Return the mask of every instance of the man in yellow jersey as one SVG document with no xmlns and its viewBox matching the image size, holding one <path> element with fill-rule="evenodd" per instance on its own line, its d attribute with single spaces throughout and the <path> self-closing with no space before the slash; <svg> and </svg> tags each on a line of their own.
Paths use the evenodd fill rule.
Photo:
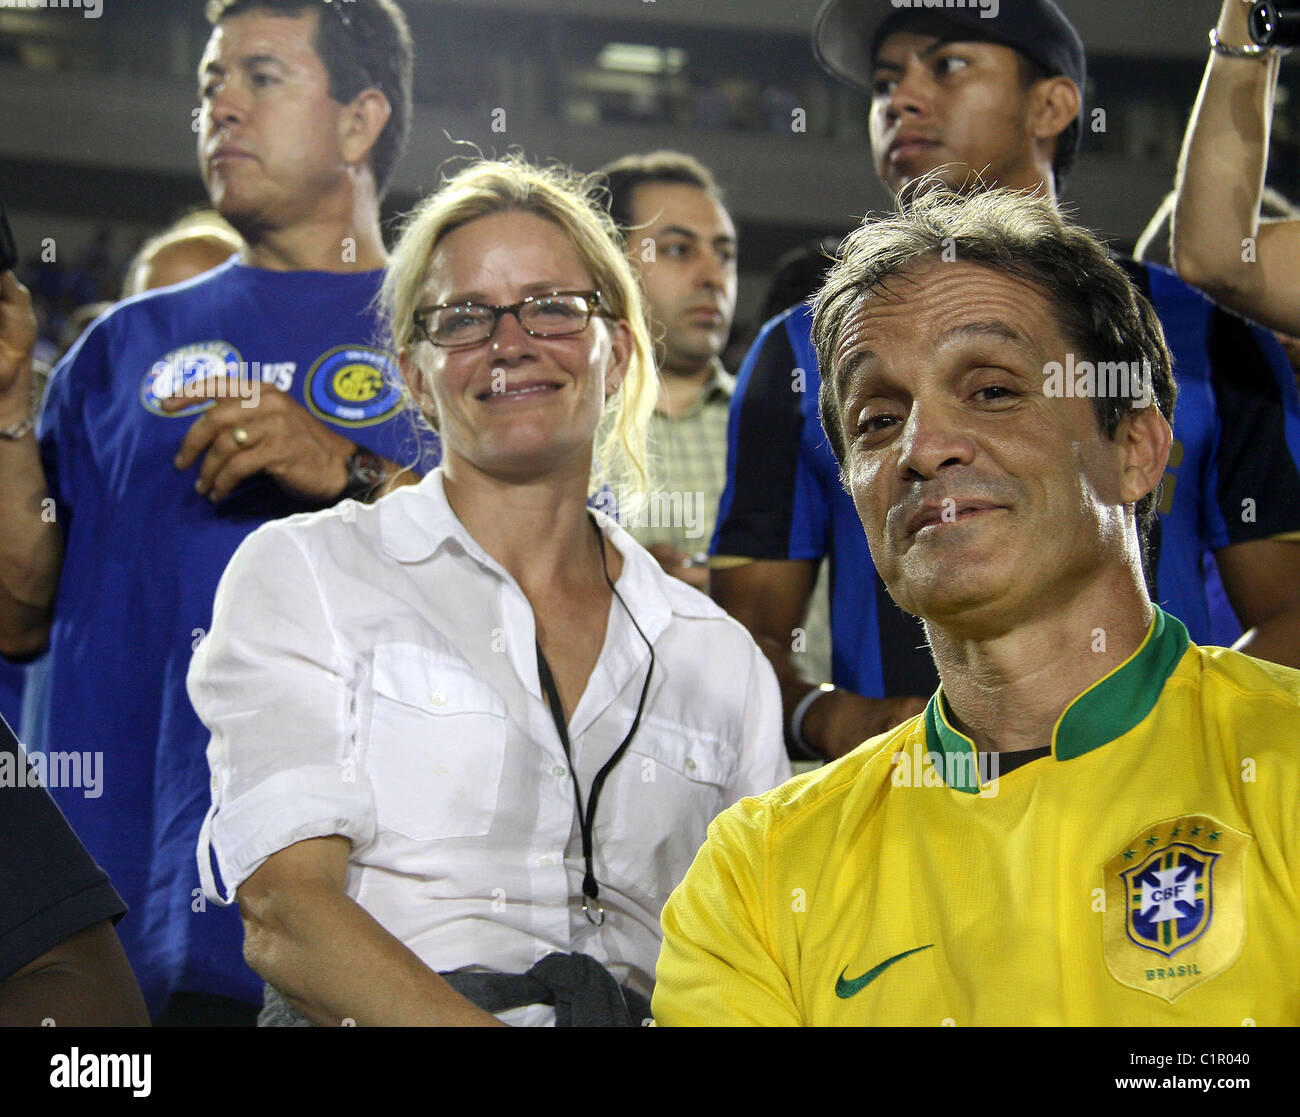
<svg viewBox="0 0 1300 1117">
<path fill-rule="evenodd" d="M 665 934 L 653 1004 L 658 1023 L 812 1025 L 1300 1025 L 1300 672 L 1227 650 L 1190 645 L 1183 623 L 1150 602 L 1142 575 L 1145 538 L 1169 448 L 1174 390 L 1168 352 L 1155 313 L 1089 233 L 1065 223 L 1047 200 L 998 190 L 966 198 L 935 188 L 899 214 L 865 224 L 850 237 L 816 301 L 813 334 L 822 373 L 821 418 L 891 597 L 923 620 L 942 684 L 924 712 L 830 765 L 724 812 L 662 916 Z"/>
</svg>

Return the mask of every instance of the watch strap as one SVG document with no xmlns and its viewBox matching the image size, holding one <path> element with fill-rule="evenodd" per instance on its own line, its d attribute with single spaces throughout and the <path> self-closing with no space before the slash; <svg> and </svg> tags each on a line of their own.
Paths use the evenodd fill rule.
<svg viewBox="0 0 1300 1117">
<path fill-rule="evenodd" d="M 374 453 L 358 445 L 346 462 L 347 481 L 343 492 L 339 499 L 368 500 L 378 488 L 388 480 L 388 471 L 384 460 Z"/>
</svg>

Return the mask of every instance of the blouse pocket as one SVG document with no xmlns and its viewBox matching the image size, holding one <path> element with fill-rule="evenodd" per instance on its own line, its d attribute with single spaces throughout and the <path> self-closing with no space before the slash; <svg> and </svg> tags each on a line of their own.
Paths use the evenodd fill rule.
<svg viewBox="0 0 1300 1117">
<path fill-rule="evenodd" d="M 488 833 L 496 813 L 503 769 L 507 727 L 505 706 L 497 692 L 463 663 L 413 644 L 392 644 L 375 647 L 372 682 L 374 694 L 366 765 L 374 795 L 379 828 L 419 840 L 482 836 Z"/>
<path fill-rule="evenodd" d="M 608 816 L 603 796 L 598 813 L 606 822 L 620 821 L 625 824 L 610 833 L 609 866 L 636 894 L 661 904 L 683 876 L 706 837 L 708 824 L 729 803 L 728 788 L 734 780 L 735 759 L 730 749 L 716 735 L 657 719 L 645 720 L 618 767 L 617 793 L 612 796 Z M 628 819 L 637 820 L 634 826 L 625 826 Z"/>
</svg>

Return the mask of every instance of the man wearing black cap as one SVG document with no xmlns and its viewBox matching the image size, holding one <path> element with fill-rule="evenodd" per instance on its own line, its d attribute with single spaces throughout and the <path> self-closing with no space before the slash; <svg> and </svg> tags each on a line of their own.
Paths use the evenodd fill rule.
<svg viewBox="0 0 1300 1117">
<path fill-rule="evenodd" d="M 717 601 L 752 628 L 779 671 L 792 750 L 832 758 L 917 713 L 935 682 L 919 627 L 893 605 L 871 563 L 860 526 L 817 418 L 818 376 L 807 307 L 795 307 L 766 326 L 740 373 L 735 397 L 727 480 L 713 550 L 713 589 Z M 1231 643 L 1254 656 L 1300 667 L 1300 545 L 1286 537 L 1300 531 L 1300 469 L 1289 446 L 1300 446 L 1300 405 L 1283 355 L 1273 338 L 1209 303 L 1166 270 L 1125 262 L 1132 279 L 1155 306 L 1168 337 L 1181 390 L 1173 425 L 1176 439 L 1146 560 L 1152 598 L 1185 623 L 1198 644 Z M 1080 36 L 1052 0 L 1022 0 L 918 10 L 887 0 L 828 0 L 814 23 L 814 53 L 834 76 L 873 95 L 870 130 L 874 163 L 882 180 L 903 203 L 932 181 L 969 194 L 997 185 L 1044 193 L 1055 200 L 1081 142 L 1086 61 Z M 832 562 L 833 685 L 803 679 L 787 649 L 823 556 Z M 1226 633 L 1209 606 L 1204 570 L 1220 577 L 1242 624 Z"/>
<path fill-rule="evenodd" d="M 922 175 L 951 163 L 942 180 L 951 187 L 981 190 L 993 184 L 1035 191 L 1044 186 L 1055 196 L 1078 151 L 1082 134 L 1086 60 L 1082 40 L 1058 7 L 1049 0 L 1007 0 L 1006 4 L 946 6 L 939 10 L 872 0 L 842 0 L 824 4 L 813 31 L 813 50 L 822 66 L 840 80 L 873 96 L 871 143 L 880 179 L 899 196 Z M 888 112 L 893 89 L 904 77 L 902 63 L 909 45 L 920 47 L 920 57 L 962 102 L 951 106 L 935 104 L 933 112 Z M 882 57 L 881 48 L 887 39 L 891 48 Z"/>
</svg>

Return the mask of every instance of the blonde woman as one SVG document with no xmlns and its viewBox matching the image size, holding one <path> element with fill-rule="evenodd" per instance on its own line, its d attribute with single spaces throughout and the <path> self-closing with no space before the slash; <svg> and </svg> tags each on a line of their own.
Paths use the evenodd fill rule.
<svg viewBox="0 0 1300 1117">
<path fill-rule="evenodd" d="M 776 678 L 747 634 L 707 599 L 671 577 L 588 498 L 605 483 L 624 493 L 644 486 L 644 429 L 658 391 L 641 298 L 612 226 L 586 184 L 566 172 L 513 160 L 470 164 L 414 212 L 394 253 L 380 298 L 413 400 L 443 438 L 444 464 L 420 483 L 369 506 L 351 505 L 277 522 L 253 533 L 236 554 L 219 587 L 212 630 L 193 659 L 189 694 L 211 732 L 212 808 L 200 840 L 199 863 L 213 897 L 209 850 L 244 916 L 247 959 L 269 984 L 264 1022 L 334 1024 L 640 1023 L 652 984 L 662 905 L 689 865 L 713 816 L 731 802 L 787 777 Z"/>
</svg>

